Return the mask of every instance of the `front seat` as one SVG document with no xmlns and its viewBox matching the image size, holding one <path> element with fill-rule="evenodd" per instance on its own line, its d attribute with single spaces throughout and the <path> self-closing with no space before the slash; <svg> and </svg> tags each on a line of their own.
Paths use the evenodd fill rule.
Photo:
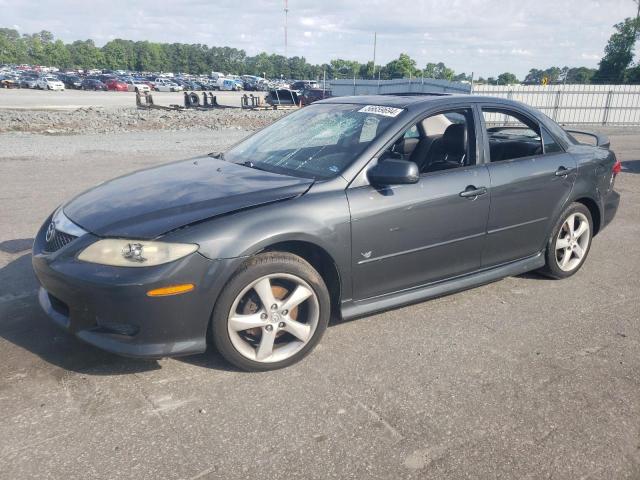
<svg viewBox="0 0 640 480">
<path fill-rule="evenodd" d="M 467 130 L 465 124 L 453 124 L 448 126 L 441 138 L 436 142 L 434 142 L 429 152 L 425 167 L 424 172 L 429 172 L 459 167 L 465 165 L 467 148 Z"/>
</svg>

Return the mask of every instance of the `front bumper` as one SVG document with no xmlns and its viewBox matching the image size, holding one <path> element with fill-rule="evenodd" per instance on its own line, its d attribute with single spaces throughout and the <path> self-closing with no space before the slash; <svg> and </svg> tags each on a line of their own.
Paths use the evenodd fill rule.
<svg viewBox="0 0 640 480">
<path fill-rule="evenodd" d="M 156 358 L 200 353 L 206 350 L 206 332 L 215 301 L 226 280 L 226 274 L 234 265 L 234 260 L 209 260 L 197 252 L 170 264 L 141 268 L 114 267 L 82 262 L 76 259 L 77 254 L 98 238 L 90 234 L 80 237 L 53 253 L 43 252 L 44 233 L 42 228 L 35 240 L 32 260 L 34 271 L 40 283 L 39 302 L 44 311 L 56 324 L 90 344 L 113 353 L 135 357 Z M 196 284 L 195 290 L 184 294 L 162 297 L 149 297 L 145 294 L 152 289 L 183 283 Z"/>
</svg>

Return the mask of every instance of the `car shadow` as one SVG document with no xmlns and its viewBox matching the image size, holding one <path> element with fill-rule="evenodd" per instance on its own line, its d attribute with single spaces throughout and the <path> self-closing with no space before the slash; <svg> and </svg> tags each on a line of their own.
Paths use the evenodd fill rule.
<svg viewBox="0 0 640 480">
<path fill-rule="evenodd" d="M 69 371 L 95 376 L 128 374 L 156 370 L 162 368 L 157 361 L 123 357 L 108 353 L 85 343 L 56 326 L 40 308 L 37 298 L 38 283 L 32 270 L 30 253 L 25 253 L 0 269 L 0 337 L 15 346 L 40 358 L 50 364 Z M 183 362 L 214 369 L 233 370 L 216 351 L 203 354 L 179 358 Z M 17 239 L 0 243 L 0 249 L 17 253 L 30 249 L 32 244 L 32 239 Z M 3 356 L 4 367 L 13 370 L 22 368 L 25 361 L 24 353 L 18 352 Z"/>
<path fill-rule="evenodd" d="M 640 160 L 631 160 L 627 161 L 623 161 L 621 162 L 622 168 L 622 172 L 625 173 L 640 174 Z"/>
</svg>

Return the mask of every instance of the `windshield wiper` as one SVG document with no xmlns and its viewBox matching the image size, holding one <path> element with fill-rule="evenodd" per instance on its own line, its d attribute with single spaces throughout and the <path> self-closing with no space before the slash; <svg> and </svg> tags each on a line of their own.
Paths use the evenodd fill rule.
<svg viewBox="0 0 640 480">
<path fill-rule="evenodd" d="M 258 166 L 256 164 L 249 160 L 239 163 L 239 164 L 253 169 L 254 169 L 271 173 L 274 173 L 269 170 Z"/>
<path fill-rule="evenodd" d="M 225 160 L 224 156 L 224 152 L 212 152 L 208 154 L 209 157 L 216 158 L 221 160 Z"/>
</svg>

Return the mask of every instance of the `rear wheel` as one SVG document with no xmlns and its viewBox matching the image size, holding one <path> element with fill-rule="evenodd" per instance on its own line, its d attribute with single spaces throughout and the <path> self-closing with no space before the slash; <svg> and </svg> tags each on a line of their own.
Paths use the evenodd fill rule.
<svg viewBox="0 0 640 480">
<path fill-rule="evenodd" d="M 330 315 L 330 298 L 324 282 L 316 270 L 300 257 L 285 252 L 270 252 L 258 255 L 248 260 L 229 282 L 218 299 L 214 311 L 210 330 L 213 342 L 218 350 L 227 360 L 243 370 L 252 371 L 266 371 L 285 367 L 297 362 L 307 355 L 319 342 L 326 328 Z"/>
<path fill-rule="evenodd" d="M 590 249 L 593 232 L 593 224 L 590 212 L 582 203 L 573 203 L 564 211 L 552 232 L 547 244 L 546 255 L 546 264 L 540 272 L 556 279 L 566 278 L 573 275 L 582 267 Z"/>
</svg>

